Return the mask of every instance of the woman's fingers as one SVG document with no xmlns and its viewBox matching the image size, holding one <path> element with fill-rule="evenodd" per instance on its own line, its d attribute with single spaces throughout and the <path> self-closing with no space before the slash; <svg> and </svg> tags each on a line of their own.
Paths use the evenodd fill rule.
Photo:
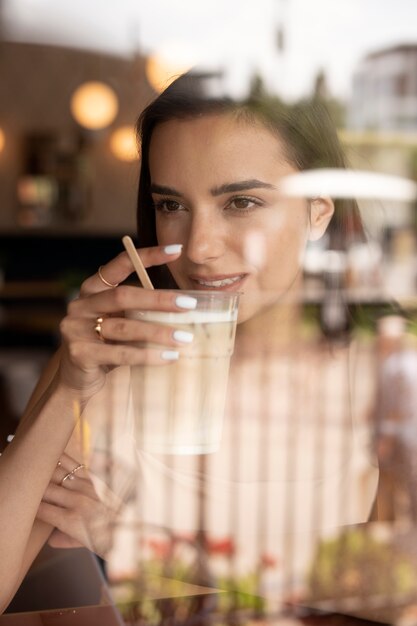
<svg viewBox="0 0 417 626">
<path fill-rule="evenodd" d="M 103 538 L 108 532 L 102 520 L 99 526 L 104 529 L 97 533 L 98 525 L 96 519 L 94 523 L 85 515 L 80 514 L 77 510 L 68 510 L 56 505 L 45 502 L 41 502 L 37 514 L 37 519 L 55 527 L 59 533 L 57 538 L 68 537 L 66 545 L 56 546 L 57 547 L 75 547 L 84 546 L 96 552 L 100 552 L 98 546 L 104 543 Z"/>
<path fill-rule="evenodd" d="M 57 467 L 52 477 L 50 485 L 57 486 L 65 489 L 65 492 L 74 492 L 84 495 L 93 499 L 98 499 L 94 486 L 90 478 L 81 477 L 80 474 L 73 474 L 69 471 L 66 470 L 61 467 Z M 48 487 L 45 493 L 46 495 L 48 492 Z"/>
<path fill-rule="evenodd" d="M 47 487 L 43 496 L 42 501 L 46 503 L 52 504 L 69 509 L 84 506 L 88 500 L 98 500 L 95 490 L 90 490 L 84 479 L 75 479 L 68 484 L 68 487 L 52 482 Z"/>
<path fill-rule="evenodd" d="M 119 312 L 133 310 L 154 310 L 166 312 L 173 311 L 175 312 L 194 309 L 196 305 L 196 299 L 178 292 L 166 290 L 147 290 L 132 286 L 125 285 L 114 289 L 110 289 L 93 294 L 87 297 L 81 297 L 72 301 L 68 307 L 68 317 L 83 317 L 95 320 L 99 314 L 101 316 Z M 65 320 L 61 326 L 61 331 L 65 332 Z"/>
<path fill-rule="evenodd" d="M 79 508 L 83 503 L 87 502 L 86 497 L 93 501 L 100 502 L 106 509 L 116 511 L 123 504 L 119 497 L 115 494 L 101 481 L 96 476 L 94 484 L 89 472 L 85 466 L 66 453 L 63 453 L 56 468 L 51 481 L 43 497 L 43 501 L 65 507 L 70 508 L 75 506 Z M 82 466 L 80 470 L 73 474 L 74 469 L 79 467 Z M 100 493 L 100 497 L 98 496 L 96 486 Z M 86 498 L 82 499 L 77 496 L 83 496 Z M 69 477 L 64 480 L 65 476 Z"/>
<path fill-rule="evenodd" d="M 48 540 L 48 545 L 54 548 L 59 548 L 63 549 L 76 548 L 83 547 L 83 544 L 69 535 L 64 533 L 56 528 L 52 532 Z"/>
<path fill-rule="evenodd" d="M 76 500 L 69 493 L 74 492 L 78 495 L 85 496 L 93 500 L 99 499 L 88 471 L 84 464 L 64 452 L 61 456 L 53 475 L 50 484 L 45 492 L 43 499 L 51 503 L 55 503 L 64 506 L 72 506 Z"/>
<path fill-rule="evenodd" d="M 48 496 L 52 501 L 43 500 L 39 506 L 37 514 L 38 519 L 55 527 L 59 532 L 55 537 L 61 541 L 67 536 L 65 544 L 58 547 L 73 547 L 81 544 L 98 553 L 104 555 L 111 545 L 111 529 L 115 511 L 103 505 L 100 501 L 91 499 L 76 493 L 63 494 L 58 492 L 66 492 L 63 488 L 52 484 L 48 490 Z"/>
<path fill-rule="evenodd" d="M 38 519 L 52 526 L 57 528 L 61 525 L 65 515 L 68 515 L 68 511 L 63 511 L 62 507 L 46 502 L 42 501 L 38 508 L 37 515 L 37 519 Z"/>
<path fill-rule="evenodd" d="M 119 344 L 108 344 L 103 342 L 97 343 L 94 347 L 94 351 L 91 350 L 91 344 L 81 340 L 72 343 L 69 349 L 70 351 L 72 363 L 84 372 L 82 377 L 86 385 L 89 380 L 88 376 L 90 372 L 94 372 L 95 368 L 106 367 L 107 371 L 111 368 L 119 366 L 140 365 L 162 365 L 176 360 L 180 357 L 178 350 L 161 347 L 160 349 L 156 348 L 144 347 Z M 88 370 L 84 370 L 84 363 L 88 360 L 89 366 Z"/>
<path fill-rule="evenodd" d="M 71 363 L 84 373 L 100 366 L 113 367 L 121 365 L 150 364 L 161 364 L 178 359 L 178 354 L 169 349 L 193 340 L 192 334 L 181 332 L 177 332 L 174 328 L 121 317 L 114 312 L 124 310 L 186 311 L 195 308 L 196 299 L 174 291 L 152 291 L 129 286 L 123 286 L 116 289 L 104 291 L 74 301 L 69 305 L 68 316 L 61 322 L 61 332 L 67 346 L 67 350 Z M 96 320 L 98 316 L 103 317 L 100 323 L 101 331 L 100 338 L 96 332 Z M 160 348 L 136 345 L 130 345 L 126 342 L 144 343 L 162 346 Z M 162 348 L 167 347 L 168 351 Z"/>
<path fill-rule="evenodd" d="M 75 459 L 64 453 L 63 452 L 52 476 L 52 482 L 63 486 L 70 486 L 77 477 L 78 481 L 82 480 L 78 484 L 82 486 L 85 493 L 90 494 L 92 488 L 94 494 L 94 488 L 84 463 Z"/>
<path fill-rule="evenodd" d="M 178 343 L 186 343 L 191 339 L 182 333 L 174 335 L 175 330 L 145 326 L 141 320 L 125 323 L 122 318 L 128 317 L 128 311 L 145 311 L 149 310 L 177 312 L 196 308 L 196 299 L 176 291 L 150 290 L 125 285 L 113 287 L 125 279 L 134 270 L 126 252 L 122 252 L 114 259 L 100 268 L 100 275 L 98 272 L 83 283 L 79 297 L 69 303 L 66 317 L 62 320 L 60 328 L 63 341 L 59 374 L 59 383 L 80 393 L 83 399 L 89 398 L 102 388 L 108 372 L 117 366 L 142 364 L 159 365 L 169 363 L 178 359 L 179 353 L 175 349 Z M 173 260 L 181 254 L 181 246 L 172 245 L 167 247 L 155 247 L 139 250 L 142 260 L 146 266 L 156 265 Z M 117 321 L 107 321 L 113 318 Z"/>
<path fill-rule="evenodd" d="M 77 547 L 83 545 L 104 556 L 111 546 L 112 538 L 112 524 L 120 507 L 120 502 L 115 498 L 105 497 L 105 503 L 98 496 L 89 473 L 85 466 L 70 455 L 63 453 L 55 470 L 53 478 L 46 490 L 38 509 L 37 518 L 51 525 L 55 528 L 49 540 L 50 545 L 57 547 Z"/>
<path fill-rule="evenodd" d="M 128 276 L 134 272 L 133 266 L 126 252 L 121 252 L 120 254 L 105 265 L 101 266 L 100 271 L 85 280 L 81 287 L 80 294 L 85 295 L 107 290 L 112 288 L 111 285 L 116 285 L 124 281 Z M 159 246 L 148 248 L 143 248 L 137 251 L 145 267 L 160 265 L 175 259 L 181 254 L 181 245 L 172 245 L 170 246 Z"/>
<path fill-rule="evenodd" d="M 88 319 L 68 318 L 65 325 L 65 334 L 76 337 L 80 340 L 93 341 L 100 344 L 103 340 L 117 342 L 144 342 L 166 346 L 175 346 L 191 342 L 193 337 L 192 333 L 180 332 L 173 327 L 125 318 L 115 317 L 104 317 L 101 323 L 101 340 L 95 330 L 95 323 Z"/>
</svg>

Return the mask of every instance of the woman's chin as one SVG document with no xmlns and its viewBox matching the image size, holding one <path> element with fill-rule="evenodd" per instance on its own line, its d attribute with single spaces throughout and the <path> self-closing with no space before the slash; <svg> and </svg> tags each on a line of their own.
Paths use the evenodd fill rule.
<svg viewBox="0 0 417 626">
<path fill-rule="evenodd" d="M 245 294 L 240 297 L 238 313 L 238 319 L 237 321 L 238 325 L 247 322 L 261 314 L 269 306 L 263 300 L 258 297 L 254 295 Z"/>
<path fill-rule="evenodd" d="M 240 324 L 254 320 L 260 317 L 265 318 L 266 325 L 271 315 L 275 324 L 281 313 L 287 316 L 289 307 L 293 310 L 294 306 L 300 301 L 291 293 L 291 298 L 289 292 L 279 293 L 273 292 L 263 292 L 242 294 L 240 298 L 237 323 Z"/>
</svg>

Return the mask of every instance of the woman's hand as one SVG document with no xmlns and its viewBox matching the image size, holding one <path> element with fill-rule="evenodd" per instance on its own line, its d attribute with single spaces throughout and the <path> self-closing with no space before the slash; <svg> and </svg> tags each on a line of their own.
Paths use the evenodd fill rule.
<svg viewBox="0 0 417 626">
<path fill-rule="evenodd" d="M 85 467 L 67 454 L 63 454 L 50 483 L 46 490 L 38 510 L 36 518 L 55 527 L 48 542 L 52 547 L 67 548 L 84 546 L 96 553 L 104 557 L 111 547 L 112 543 L 112 533 L 115 521 L 123 503 L 108 488 L 101 486 L 101 499 L 98 495 L 89 473 Z"/>
<path fill-rule="evenodd" d="M 111 287 L 105 284 L 97 272 L 82 284 L 79 296 L 69 304 L 67 314 L 61 323 L 61 330 L 63 342 L 59 372 L 59 382 L 79 394 L 81 399 L 87 399 L 103 386 L 107 372 L 117 366 L 148 363 L 162 365 L 177 357 L 176 349 L 179 343 L 174 336 L 174 329 L 164 326 L 126 318 L 124 312 L 130 310 L 145 310 L 178 311 L 193 307 L 193 303 L 173 291 L 148 290 L 126 285 Z M 122 253 L 100 269 L 103 277 L 110 284 L 115 285 L 125 280 L 134 270 L 126 251 Z M 167 248 L 155 247 L 140 250 L 141 259 L 146 267 L 163 264 L 175 259 L 181 254 L 181 247 L 171 246 Z M 99 317 L 103 319 L 99 336 L 95 328 Z M 145 347 L 148 342 L 161 346 L 161 349 Z"/>
</svg>

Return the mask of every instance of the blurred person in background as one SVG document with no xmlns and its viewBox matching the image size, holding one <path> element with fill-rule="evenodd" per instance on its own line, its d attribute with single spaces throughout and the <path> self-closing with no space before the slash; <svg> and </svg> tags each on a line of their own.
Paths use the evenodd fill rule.
<svg viewBox="0 0 417 626">
<path fill-rule="evenodd" d="M 399 315 L 387 315 L 379 319 L 377 326 L 378 341 L 377 346 L 377 395 L 374 413 L 374 445 L 380 470 L 378 491 L 372 518 L 384 521 L 405 520 L 415 524 L 417 520 L 417 346 L 411 335 L 407 333 L 407 319 Z"/>
</svg>

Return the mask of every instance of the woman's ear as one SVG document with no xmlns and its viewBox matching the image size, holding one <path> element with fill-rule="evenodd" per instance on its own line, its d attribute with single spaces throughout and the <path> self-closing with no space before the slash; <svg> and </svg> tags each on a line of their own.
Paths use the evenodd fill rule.
<svg viewBox="0 0 417 626">
<path fill-rule="evenodd" d="M 321 238 L 324 234 L 334 213 L 334 204 L 331 198 L 327 197 L 320 197 L 310 200 L 310 232 L 308 237 L 310 241 L 315 241 Z"/>
</svg>

